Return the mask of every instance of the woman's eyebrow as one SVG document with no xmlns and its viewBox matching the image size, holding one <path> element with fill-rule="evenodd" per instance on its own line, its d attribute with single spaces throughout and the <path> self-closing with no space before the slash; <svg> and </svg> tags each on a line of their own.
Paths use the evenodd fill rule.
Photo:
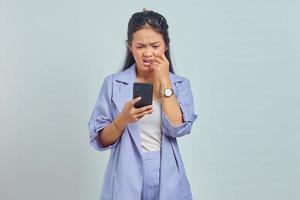
<svg viewBox="0 0 300 200">
<path fill-rule="evenodd" d="M 142 46 L 146 44 L 140 43 L 137 42 L 136 44 L 138 45 L 142 45 Z"/>
<path fill-rule="evenodd" d="M 153 45 L 159 43 L 159 41 L 154 42 L 150 43 L 150 45 Z M 139 45 L 145 45 L 147 44 L 137 42 L 136 44 Z"/>
<path fill-rule="evenodd" d="M 153 45 L 160 42 L 158 41 L 154 42 L 149 44 L 152 45 Z"/>
</svg>

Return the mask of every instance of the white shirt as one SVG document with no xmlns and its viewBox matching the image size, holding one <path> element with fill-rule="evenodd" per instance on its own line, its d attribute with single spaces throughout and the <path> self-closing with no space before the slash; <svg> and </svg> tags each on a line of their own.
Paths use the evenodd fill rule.
<svg viewBox="0 0 300 200">
<path fill-rule="evenodd" d="M 162 135 L 161 130 L 161 99 L 159 99 L 153 101 L 153 107 L 154 111 L 150 114 L 148 114 L 142 117 L 138 122 L 139 128 L 140 126 L 141 142 L 142 150 L 143 152 L 154 151 L 160 151 L 161 143 L 161 139 Z"/>
</svg>

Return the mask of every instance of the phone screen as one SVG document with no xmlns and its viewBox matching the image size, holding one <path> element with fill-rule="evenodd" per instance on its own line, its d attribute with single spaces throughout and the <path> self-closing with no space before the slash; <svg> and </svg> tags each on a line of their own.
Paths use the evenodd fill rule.
<svg viewBox="0 0 300 200">
<path fill-rule="evenodd" d="M 135 103 L 134 107 L 137 108 L 143 107 L 148 105 L 152 105 L 153 87 L 154 86 L 150 83 L 143 83 L 135 82 L 133 86 L 133 98 L 141 97 L 141 100 L 136 103 Z"/>
</svg>

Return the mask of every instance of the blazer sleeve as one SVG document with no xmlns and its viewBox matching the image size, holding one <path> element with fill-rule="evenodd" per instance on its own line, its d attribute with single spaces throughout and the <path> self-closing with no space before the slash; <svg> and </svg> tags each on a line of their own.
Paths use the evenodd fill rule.
<svg viewBox="0 0 300 200">
<path fill-rule="evenodd" d="M 116 145 L 118 141 L 117 141 L 113 144 L 109 146 L 104 148 L 97 140 L 96 138 L 98 134 L 101 134 L 101 131 L 109 124 L 113 121 L 113 117 L 111 105 L 112 87 L 112 75 L 109 76 L 105 78 L 100 90 L 96 103 L 89 122 L 88 124 L 90 141 L 89 142 L 91 146 L 97 150 L 102 151 L 112 148 Z"/>
<path fill-rule="evenodd" d="M 181 110 L 183 114 L 183 123 L 182 123 L 178 125 L 174 125 L 163 111 L 162 112 L 162 133 L 167 136 L 174 137 L 174 138 L 183 136 L 190 133 L 193 123 L 197 118 L 197 116 L 194 111 L 194 102 L 190 83 L 188 79 L 184 78 L 182 82 L 176 84 L 177 89 L 178 91 L 177 100 L 179 104 Z"/>
</svg>

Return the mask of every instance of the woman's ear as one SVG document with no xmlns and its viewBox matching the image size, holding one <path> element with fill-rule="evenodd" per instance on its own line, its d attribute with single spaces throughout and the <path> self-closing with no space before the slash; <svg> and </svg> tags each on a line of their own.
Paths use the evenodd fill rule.
<svg viewBox="0 0 300 200">
<path fill-rule="evenodd" d="M 168 49 L 168 46 L 165 47 L 165 53 Z"/>
<path fill-rule="evenodd" d="M 132 48 L 130 44 L 129 45 L 128 40 L 125 41 L 127 42 L 125 42 L 128 49 L 132 52 Z"/>
</svg>

